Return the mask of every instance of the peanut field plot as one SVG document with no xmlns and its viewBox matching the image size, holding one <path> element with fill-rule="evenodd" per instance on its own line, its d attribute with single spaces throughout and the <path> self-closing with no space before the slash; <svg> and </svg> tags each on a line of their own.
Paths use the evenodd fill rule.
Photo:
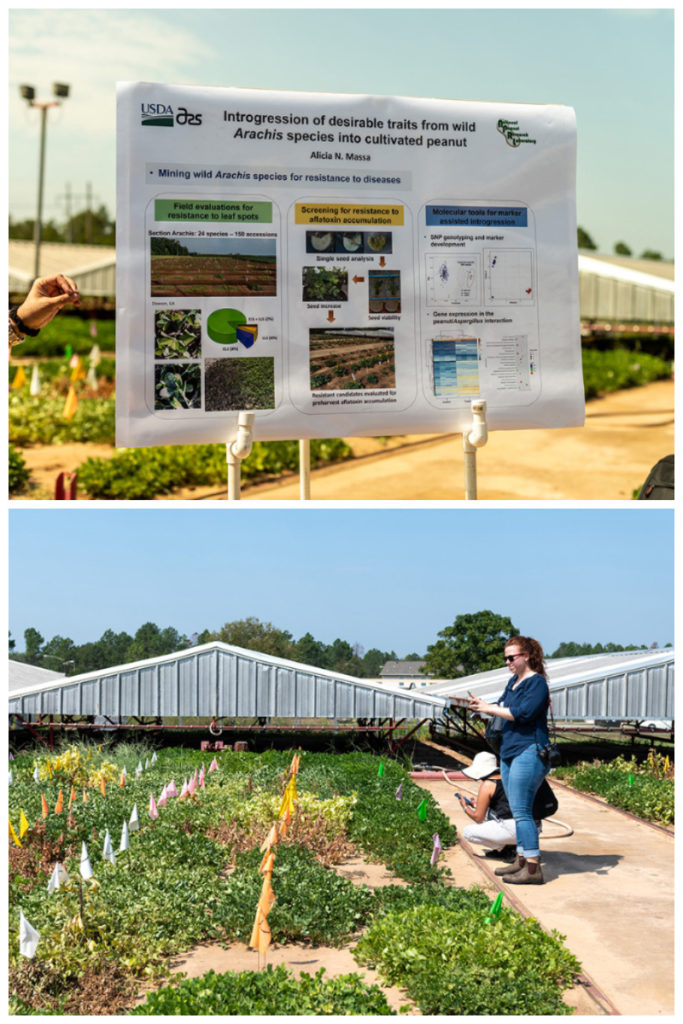
<svg viewBox="0 0 683 1024">
<path fill-rule="evenodd" d="M 267 256 L 254 257 L 237 255 L 197 256 L 151 255 L 151 296 L 156 297 L 181 296 L 185 297 L 257 296 L 276 296 L 276 258 Z"/>
</svg>

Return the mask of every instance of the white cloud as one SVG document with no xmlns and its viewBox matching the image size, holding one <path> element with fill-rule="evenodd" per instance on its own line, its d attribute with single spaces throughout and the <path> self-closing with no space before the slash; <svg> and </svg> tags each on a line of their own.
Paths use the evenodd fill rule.
<svg viewBox="0 0 683 1024">
<path fill-rule="evenodd" d="M 74 183 L 75 192 L 83 192 L 86 181 L 95 181 L 100 200 L 112 209 L 115 172 L 116 81 L 155 81 L 190 84 L 195 80 L 196 69 L 216 59 L 216 49 L 165 17 L 164 11 L 32 9 L 12 11 L 9 24 L 9 132 L 11 159 L 10 182 L 11 210 L 19 218 L 33 215 L 39 117 L 19 96 L 19 85 L 25 83 L 36 87 L 38 101 L 52 99 L 52 82 L 69 83 L 72 92 L 61 109 L 49 110 L 48 151 L 45 216 L 59 216 L 52 197 L 63 190 L 65 181 Z"/>
</svg>

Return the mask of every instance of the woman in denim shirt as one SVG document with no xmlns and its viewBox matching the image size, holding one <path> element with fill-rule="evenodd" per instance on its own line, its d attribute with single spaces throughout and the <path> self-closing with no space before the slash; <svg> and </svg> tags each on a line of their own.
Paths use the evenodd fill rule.
<svg viewBox="0 0 683 1024">
<path fill-rule="evenodd" d="M 474 696 L 470 697 L 469 710 L 503 718 L 500 753 L 501 777 L 508 801 L 515 820 L 517 841 L 517 858 L 511 866 L 497 869 L 495 873 L 503 875 L 503 881 L 512 884 L 542 884 L 538 830 L 532 811 L 534 797 L 549 768 L 539 753 L 549 742 L 547 719 L 549 694 L 542 648 L 533 638 L 515 636 L 505 645 L 505 659 L 513 674 L 497 703 L 490 704 Z"/>
</svg>

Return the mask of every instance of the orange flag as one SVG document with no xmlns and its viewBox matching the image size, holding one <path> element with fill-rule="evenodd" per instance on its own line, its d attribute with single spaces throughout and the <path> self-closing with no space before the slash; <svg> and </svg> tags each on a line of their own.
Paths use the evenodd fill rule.
<svg viewBox="0 0 683 1024">
<path fill-rule="evenodd" d="M 286 834 L 289 828 L 291 821 L 291 813 L 287 807 L 284 814 L 280 819 L 278 825 L 278 834 L 280 839 Z"/>
<path fill-rule="evenodd" d="M 120 777 L 120 781 L 119 786 L 121 788 L 125 787 L 125 786 L 126 779 L 124 773 L 122 772 Z"/>
<path fill-rule="evenodd" d="M 55 807 L 55 813 L 61 813 L 63 810 L 63 791 L 60 789 L 59 793 Z"/>
<path fill-rule="evenodd" d="M 105 780 L 103 775 L 100 780 L 100 790 L 104 798 L 105 795 L 106 797 L 106 785 Z"/>
<path fill-rule="evenodd" d="M 76 800 L 76 793 L 74 785 L 72 784 L 71 790 L 68 807 L 68 810 L 71 810 L 72 805 Z"/>
<path fill-rule="evenodd" d="M 78 405 L 78 401 L 74 387 L 71 385 L 69 389 L 62 414 L 64 418 L 71 419 L 75 413 Z"/>
<path fill-rule="evenodd" d="M 12 384 L 12 388 L 17 390 L 23 387 L 27 382 L 26 375 L 22 365 L 20 365 L 17 370 Z"/>
<path fill-rule="evenodd" d="M 264 955 L 271 943 L 271 933 L 265 916 L 260 905 L 257 908 L 254 924 L 249 944 L 250 947 L 257 949 L 260 955 Z"/>
<path fill-rule="evenodd" d="M 42 809 L 42 818 L 44 819 L 48 818 L 49 810 L 45 797 L 41 793 Z"/>
<path fill-rule="evenodd" d="M 268 834 L 259 848 L 262 852 L 270 849 L 270 847 L 276 844 L 278 839 L 277 825 L 273 824 Z"/>
<path fill-rule="evenodd" d="M 89 802 L 89 798 L 87 793 L 85 789 L 83 791 L 83 803 L 85 803 Z"/>
<path fill-rule="evenodd" d="M 263 881 L 262 890 L 258 905 L 261 909 L 264 915 L 266 917 L 271 910 L 276 898 L 271 885 L 269 877 L 265 877 Z"/>
<path fill-rule="evenodd" d="M 268 876 L 272 875 L 275 857 L 275 854 L 270 847 L 265 853 L 259 868 L 260 873 Z"/>
</svg>

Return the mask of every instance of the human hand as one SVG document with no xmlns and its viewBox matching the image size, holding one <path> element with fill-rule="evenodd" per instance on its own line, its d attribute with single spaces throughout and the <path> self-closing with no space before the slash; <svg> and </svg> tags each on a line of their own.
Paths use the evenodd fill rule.
<svg viewBox="0 0 683 1024">
<path fill-rule="evenodd" d="M 80 297 L 77 286 L 72 279 L 61 273 L 47 277 L 38 278 L 34 281 L 28 294 L 17 310 L 18 315 L 27 327 L 36 330 L 41 328 L 51 321 L 58 312 L 67 304 L 72 303 L 76 305 L 80 304 Z"/>
</svg>

